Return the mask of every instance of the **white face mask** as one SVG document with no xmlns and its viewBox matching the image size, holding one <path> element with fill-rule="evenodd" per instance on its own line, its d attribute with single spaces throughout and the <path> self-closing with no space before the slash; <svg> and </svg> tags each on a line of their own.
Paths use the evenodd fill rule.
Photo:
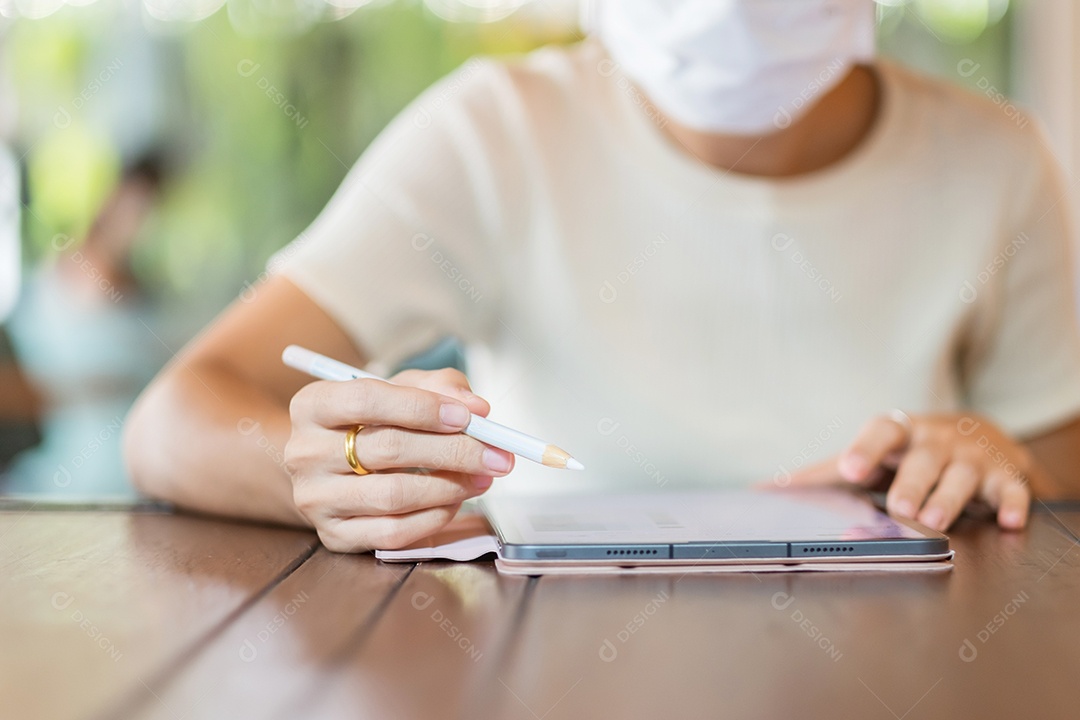
<svg viewBox="0 0 1080 720">
<path fill-rule="evenodd" d="M 875 5 L 871 0 L 595 0 L 588 28 L 597 34 L 620 69 L 643 90 L 661 111 L 678 123 L 702 131 L 730 134 L 761 135 L 784 128 L 800 117 L 846 76 L 853 65 L 870 60 L 874 53 Z"/>
</svg>

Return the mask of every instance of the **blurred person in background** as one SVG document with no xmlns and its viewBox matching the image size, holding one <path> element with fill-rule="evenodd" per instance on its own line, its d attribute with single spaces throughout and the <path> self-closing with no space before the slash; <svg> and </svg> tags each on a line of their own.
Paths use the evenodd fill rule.
<svg viewBox="0 0 1080 720">
<path fill-rule="evenodd" d="M 1066 251 L 1071 231 L 1059 173 L 1035 125 L 1019 126 L 987 100 L 874 58 L 874 4 L 869 0 L 602 0 L 593 5 L 589 39 L 575 47 L 542 49 L 517 62 L 471 62 L 424 94 L 381 134 L 309 230 L 269 262 L 274 272 L 191 343 L 142 395 L 126 426 L 126 460 L 143 491 L 195 510 L 313 527 L 332 551 L 401 547 L 444 526 L 465 500 L 485 492 L 514 468 L 514 457 L 458 433 L 473 414 L 491 410 L 458 371 L 402 372 L 393 381 L 312 382 L 279 362 L 285 345 L 301 344 L 354 365 L 390 368 L 444 336 L 461 337 L 469 351 L 471 379 L 499 410 L 498 419 L 568 447 L 589 469 L 574 477 L 519 464 L 514 488 L 740 486 L 772 478 L 778 485 L 832 483 L 868 486 L 894 475 L 886 500 L 889 512 L 945 530 L 971 502 L 989 503 L 1003 529 L 1024 527 L 1032 496 L 1059 497 L 1080 492 L 1080 345 Z M 355 453 L 368 474 L 358 477 L 345 460 L 342 438 L 359 425 Z"/>
<path fill-rule="evenodd" d="M 149 153 L 128 164 L 82 240 L 59 234 L 51 242 L 56 254 L 30 277 L 11 321 L 12 340 L 24 370 L 42 395 L 43 445 L 17 459 L 3 488 L 6 493 L 92 496 L 127 496 L 133 493 L 122 472 L 118 441 L 123 418 L 138 392 L 163 364 L 165 353 L 148 328 L 153 327 L 152 300 L 131 269 L 131 255 L 160 194 L 165 164 L 158 153 Z"/>
<path fill-rule="evenodd" d="M 42 415 L 43 398 L 27 377 L 15 358 L 12 346 L 5 330 L 0 326 L 0 471 L 4 470 L 19 453 L 37 444 L 41 440 L 39 423 Z"/>
<path fill-rule="evenodd" d="M 7 467 L 18 453 L 40 442 L 40 420 L 43 400 L 16 361 L 5 324 L 15 305 L 20 285 L 20 229 L 21 187 L 19 167 L 15 156 L 7 146 L 0 144 L 0 471 Z"/>
</svg>

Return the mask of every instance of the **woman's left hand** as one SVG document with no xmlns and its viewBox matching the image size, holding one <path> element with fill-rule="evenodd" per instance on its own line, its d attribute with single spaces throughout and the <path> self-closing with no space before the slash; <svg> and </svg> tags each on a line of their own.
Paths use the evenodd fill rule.
<svg viewBox="0 0 1080 720">
<path fill-rule="evenodd" d="M 985 418 L 972 415 L 936 415 L 908 416 L 896 411 L 870 420 L 844 452 L 819 465 L 791 474 L 792 485 L 810 485 L 841 481 L 870 486 L 880 481 L 888 471 L 895 470 L 895 476 L 887 493 L 886 508 L 894 516 L 913 519 L 941 532 L 950 527 L 971 500 L 981 499 L 996 510 L 998 526 L 1007 529 L 1021 529 L 1026 525 L 1031 499 L 1029 479 L 1042 472 L 1026 447 L 1011 438 Z"/>
</svg>

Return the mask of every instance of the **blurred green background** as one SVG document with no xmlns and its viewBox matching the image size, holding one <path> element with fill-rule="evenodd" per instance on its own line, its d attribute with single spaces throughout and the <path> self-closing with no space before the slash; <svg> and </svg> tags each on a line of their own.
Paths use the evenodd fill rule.
<svg viewBox="0 0 1080 720">
<path fill-rule="evenodd" d="M 117 446 L 124 413 L 143 384 L 203 325 L 260 274 L 268 257 L 310 224 L 362 151 L 386 123 L 425 87 L 474 55 L 513 55 L 546 43 L 579 40 L 577 4 L 571 0 L 386 0 L 355 6 L 287 0 L 209 2 L 133 5 L 103 0 L 79 7 L 27 2 L 45 17 L 6 19 L 0 47 L 0 131 L 18 180 L 22 280 L 18 303 L 3 325 L 6 338 L 0 386 L 10 405 L 0 412 L 0 493 L 78 496 L 129 495 Z M 1007 0 L 890 1 L 879 6 L 879 43 L 883 54 L 961 84 L 985 79 L 1007 93 L 1010 64 L 1010 14 Z M 982 64 L 977 77 L 963 77 L 956 65 L 966 58 Z"/>
</svg>

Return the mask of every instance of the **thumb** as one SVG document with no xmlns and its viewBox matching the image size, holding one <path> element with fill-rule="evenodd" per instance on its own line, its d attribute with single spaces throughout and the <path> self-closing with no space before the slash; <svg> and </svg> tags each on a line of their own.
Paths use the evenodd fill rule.
<svg viewBox="0 0 1080 720">
<path fill-rule="evenodd" d="M 486 417 L 490 411 L 490 405 L 486 400 L 479 396 L 472 393 L 470 388 L 467 386 L 463 388 L 457 388 L 455 393 L 442 393 L 457 397 L 462 400 L 469 409 L 471 413 L 479 416 Z"/>
<path fill-rule="evenodd" d="M 395 383 L 412 386 L 438 393 L 458 400 L 465 404 L 471 413 L 485 417 L 490 411 L 490 406 L 487 401 L 472 392 L 470 384 L 465 374 L 458 370 L 451 368 L 444 368 L 436 371 L 407 370 L 397 374 L 390 380 Z"/>
<path fill-rule="evenodd" d="M 839 470 L 839 456 L 834 456 L 822 462 L 796 471 L 788 476 L 790 486 L 810 486 L 835 484 L 845 482 Z"/>
</svg>

